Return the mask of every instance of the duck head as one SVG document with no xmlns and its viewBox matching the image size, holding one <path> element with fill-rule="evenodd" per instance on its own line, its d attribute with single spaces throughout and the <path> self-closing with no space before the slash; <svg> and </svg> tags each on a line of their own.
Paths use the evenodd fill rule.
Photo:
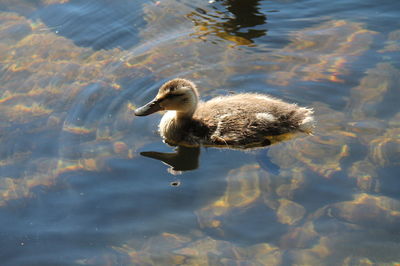
<svg viewBox="0 0 400 266">
<path fill-rule="evenodd" d="M 182 79 L 177 78 L 169 81 L 163 84 L 160 88 L 155 98 L 151 101 L 145 105 L 135 110 L 134 112 L 136 116 L 145 116 L 159 111 L 166 110 L 174 110 L 179 114 L 183 116 L 191 116 L 196 109 L 198 101 L 198 93 L 195 84 L 188 80 Z"/>
</svg>

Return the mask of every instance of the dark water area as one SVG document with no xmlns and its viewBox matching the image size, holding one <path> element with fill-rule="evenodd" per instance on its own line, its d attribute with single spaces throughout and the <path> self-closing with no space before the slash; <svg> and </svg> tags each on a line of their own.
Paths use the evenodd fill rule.
<svg viewBox="0 0 400 266">
<path fill-rule="evenodd" d="M 16 1 L 0 0 L 0 265 L 397 265 L 400 261 L 400 111 L 398 107 L 400 79 L 400 32 L 398 28 L 400 1 L 261 1 L 257 0 L 193 1 L 180 0 L 148 1 L 107 1 L 58 0 Z M 133 111 L 153 98 L 162 83 L 176 77 L 186 78 L 195 82 L 204 101 L 216 96 L 244 92 L 264 93 L 314 109 L 317 125 L 312 135 L 300 134 L 260 149 L 250 150 L 204 147 L 197 149 L 171 147 L 163 142 L 157 131 L 160 114 L 137 118 Z"/>
</svg>

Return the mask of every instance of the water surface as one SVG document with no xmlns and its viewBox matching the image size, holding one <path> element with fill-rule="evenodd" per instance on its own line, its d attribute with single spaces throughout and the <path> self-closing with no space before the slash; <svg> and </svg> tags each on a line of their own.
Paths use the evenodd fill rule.
<svg viewBox="0 0 400 266">
<path fill-rule="evenodd" d="M 166 0 L 162 1 L 90 1 L 70 0 L 10 1 L 0 0 L 0 240 L 2 265 L 376 265 L 392 265 L 399 262 L 400 196 L 398 175 L 400 168 L 400 115 L 399 110 L 400 32 L 396 26 L 400 11 L 400 4 L 396 1 L 213 1 Z M 203 148 L 190 171 L 175 170 L 160 161 L 141 156 L 142 152 L 174 152 L 174 148 L 163 143 L 156 130 L 161 116 L 134 117 L 133 110 L 153 98 L 161 83 L 176 77 L 184 77 L 196 82 L 203 99 L 236 92 L 261 92 L 314 108 L 317 126 L 313 136 L 302 135 L 255 151 Z"/>
</svg>

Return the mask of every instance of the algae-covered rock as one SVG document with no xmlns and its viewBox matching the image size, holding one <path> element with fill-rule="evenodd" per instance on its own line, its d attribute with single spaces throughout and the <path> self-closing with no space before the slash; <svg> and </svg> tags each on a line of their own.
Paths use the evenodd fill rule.
<svg viewBox="0 0 400 266">
<path fill-rule="evenodd" d="M 7 0 L 3 0 L 1 1 L 0 2 L 0 10 L 11 11 L 21 14 L 26 15 L 31 15 L 31 13 L 36 11 L 41 7 L 53 4 L 64 3 L 69 2 L 69 0 L 41 0 L 33 1 L 25 0 L 17 1 Z"/>
<path fill-rule="evenodd" d="M 343 20 L 332 20 L 316 26 L 294 32 L 289 38 L 292 42 L 276 54 L 278 58 L 279 68 L 268 81 L 270 83 L 285 86 L 298 80 L 309 81 L 327 80 L 333 82 L 343 82 L 341 76 L 348 74 L 347 64 L 351 63 L 368 50 L 369 46 L 377 32 L 367 30 L 364 24 Z"/>
<path fill-rule="evenodd" d="M 324 177 L 329 178 L 334 174 L 342 170 L 341 160 L 348 156 L 350 152 L 349 148 L 349 144 L 355 140 L 355 135 L 350 132 L 345 131 L 345 117 L 344 113 L 333 110 L 322 104 L 318 104 L 314 107 L 317 111 L 316 116 L 318 119 L 318 126 L 313 136 L 300 137 L 275 146 L 271 146 L 268 154 L 273 162 L 281 167 L 283 172 L 287 170 L 291 173 L 301 172 L 304 166 Z"/>
<path fill-rule="evenodd" d="M 396 52 L 400 51 L 400 30 L 396 30 L 391 32 L 390 32 L 386 41 L 385 40 L 385 45 L 383 49 L 379 50 L 380 53 Z"/>
<path fill-rule="evenodd" d="M 290 265 L 323 265 L 323 258 L 321 258 L 314 252 L 307 250 L 291 250 L 287 252 L 286 256 L 288 261 L 290 261 Z"/>
<path fill-rule="evenodd" d="M 313 221 L 308 221 L 300 226 L 289 229 L 287 233 L 283 235 L 280 241 L 280 247 L 285 249 L 294 248 L 300 248 L 302 249 L 310 247 L 319 240 L 320 234 L 315 230 Z"/>
<path fill-rule="evenodd" d="M 354 257 L 352 256 L 350 257 L 345 258 L 342 265 L 345 266 L 371 266 L 376 265 L 373 261 L 367 258 Z"/>
<path fill-rule="evenodd" d="M 300 168 L 302 164 L 306 166 L 313 171 L 324 177 L 329 178 L 335 173 L 342 170 L 341 164 L 341 160 L 349 155 L 349 147 L 348 142 L 350 142 L 353 137 L 349 137 L 332 133 L 327 133 L 327 135 L 322 136 L 322 135 L 310 137 L 306 139 L 303 138 L 294 140 L 288 144 L 285 150 L 279 151 L 271 149 L 270 155 L 277 164 L 281 166 L 295 159 L 297 163 L 294 165 Z M 285 152 L 286 149 L 290 149 L 291 153 Z M 292 170 L 295 169 L 292 164 Z M 279 159 L 275 159 L 277 155 Z"/>
<path fill-rule="evenodd" d="M 260 188 L 260 179 L 265 179 L 264 175 L 268 175 L 256 165 L 247 165 L 240 168 L 236 169 L 230 171 L 226 179 L 227 185 L 224 195 L 210 204 L 203 207 L 196 211 L 200 227 L 204 230 L 209 231 L 212 236 L 225 239 L 235 239 L 239 238 L 246 243 L 251 243 L 254 241 L 270 241 L 278 239 L 286 229 L 288 221 L 293 222 L 299 219 L 299 214 L 288 210 L 282 211 L 282 219 L 286 223 L 280 223 L 277 216 L 276 209 L 278 205 L 278 201 L 272 197 L 269 202 L 266 197 L 262 197 L 262 192 Z M 253 216 L 258 219 L 248 219 Z"/>
<path fill-rule="evenodd" d="M 256 265 L 266 265 L 264 264 L 273 265 L 281 265 L 282 261 L 283 251 L 276 246 L 272 244 L 266 243 L 262 243 L 254 245 L 247 247 L 243 247 L 238 251 L 242 258 L 245 258 L 245 261 L 252 262 Z"/>
<path fill-rule="evenodd" d="M 369 160 L 358 161 L 353 163 L 349 170 L 348 174 L 350 178 L 355 178 L 358 187 L 361 191 L 368 192 L 379 192 L 380 186 L 380 181 L 379 176 L 377 173 L 376 164 L 374 164 Z"/>
<path fill-rule="evenodd" d="M 388 126 L 388 122 L 377 118 L 368 117 L 361 120 L 355 121 L 351 121 L 347 122 L 347 126 L 346 127 L 350 133 L 354 135 L 360 141 L 362 145 L 367 145 L 378 136 L 383 135 Z"/>
<path fill-rule="evenodd" d="M 294 171 L 289 171 L 283 172 L 283 176 L 284 175 L 290 176 L 288 182 L 279 185 L 276 189 L 276 194 L 281 197 L 284 198 L 289 199 L 293 199 L 294 196 L 296 192 L 306 188 L 307 184 L 307 169 L 299 167 L 292 170 Z"/>
<path fill-rule="evenodd" d="M 303 218 L 303 217 L 305 213 L 305 208 L 299 204 L 295 202 L 285 199 L 280 199 L 279 202 L 280 204 L 277 211 L 278 221 L 284 224 L 292 225 L 296 223 Z"/>
<path fill-rule="evenodd" d="M 392 128 L 388 129 L 384 135 L 375 139 L 370 142 L 369 149 L 370 147 L 369 157 L 373 163 L 381 167 L 389 166 L 400 165 L 400 128 Z"/>
<path fill-rule="evenodd" d="M 219 218 L 226 215 L 235 208 L 243 208 L 253 203 L 260 197 L 261 193 L 259 185 L 259 167 L 256 165 L 251 165 L 230 171 L 226 179 L 227 181 L 227 187 L 223 196 L 209 205 L 202 208 L 196 212 L 201 227 L 221 228 L 221 219 Z"/>
<path fill-rule="evenodd" d="M 41 158 L 37 158 L 24 164 L 24 169 L 28 169 L 31 170 L 31 174 L 22 173 L 19 178 L 3 176 L 0 176 L 0 206 L 6 205 L 8 201 L 16 199 L 28 197 L 32 196 L 32 188 L 42 185 L 43 186 L 49 186 L 53 185 L 57 176 L 57 159 Z M 10 162 L 11 166 L 14 166 L 14 164 L 18 164 L 18 162 Z M 0 167 L 4 167 L 4 165 L 0 165 Z"/>
<path fill-rule="evenodd" d="M 351 111 L 353 119 L 360 120 L 368 120 L 372 117 L 380 116 L 379 109 L 385 108 L 383 100 L 386 94 L 390 92 L 396 95 L 398 94 L 394 92 L 398 90 L 398 86 L 400 79 L 400 71 L 389 63 L 378 63 L 375 68 L 367 69 L 367 75 L 361 79 L 359 86 L 352 88 L 351 92 L 351 96 L 349 104 L 349 108 Z"/>
<path fill-rule="evenodd" d="M 141 239 L 133 239 L 120 246 L 112 246 L 113 250 L 118 251 L 121 255 L 119 256 L 123 258 L 127 257 L 131 265 L 182 265 L 185 260 L 185 256 L 174 253 L 174 251 L 179 249 L 192 242 L 190 238 L 182 235 L 165 232 L 163 233 L 149 238 L 145 240 Z"/>
<path fill-rule="evenodd" d="M 70 171 L 84 170 L 95 171 L 102 169 L 105 159 L 114 156 L 132 158 L 132 147 L 128 147 L 129 140 L 122 138 L 132 121 L 132 109 L 125 98 L 119 96 L 121 89 L 117 81 L 127 73 L 122 70 L 118 55 L 121 50 L 95 51 L 89 48 L 76 47 L 73 42 L 54 33 L 39 20 L 33 21 L 14 13 L 0 12 L 0 56 L 2 83 L 0 90 L 0 140 L 8 145 L 0 146 L 0 172 L 8 178 L 7 185 L 3 186 L 3 192 L 0 200 L 4 205 L 7 200 L 31 196 L 30 190 L 35 186 L 43 185 L 48 186 L 53 185 L 58 175 Z M 119 71 L 114 71 L 117 65 Z M 113 108 L 113 114 L 108 107 Z M 49 154 L 42 152 L 50 150 Z M 144 143 L 136 142 L 139 146 Z M 11 171 L 2 171 L 7 168 Z M 49 148 L 53 143 L 55 147 Z M 107 67 L 113 65 L 112 69 Z"/>
<path fill-rule="evenodd" d="M 336 203 L 327 207 L 327 215 L 338 220 L 360 226 L 364 226 L 370 228 L 380 228 L 386 230 L 393 230 L 400 225 L 400 201 L 384 196 L 375 196 L 364 193 L 354 195 L 354 200 Z"/>
<path fill-rule="evenodd" d="M 113 250 L 118 251 L 120 260 L 126 261 L 134 265 L 230 265 L 235 264 L 246 265 L 265 265 L 266 262 L 269 265 L 279 265 L 282 261 L 282 252 L 278 247 L 271 244 L 263 243 L 246 246 L 239 246 L 227 241 L 218 240 L 205 236 L 198 236 L 194 238 L 165 232 L 159 235 L 151 237 L 143 241 L 143 239 L 133 239 L 120 246 L 113 246 Z"/>
</svg>

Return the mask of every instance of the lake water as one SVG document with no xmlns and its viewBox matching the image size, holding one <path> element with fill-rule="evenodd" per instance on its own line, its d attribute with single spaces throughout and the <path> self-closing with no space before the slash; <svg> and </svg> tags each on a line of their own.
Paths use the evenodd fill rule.
<svg viewBox="0 0 400 266">
<path fill-rule="evenodd" d="M 61 0 L 14 1 L 0 0 L 0 265 L 395 265 L 400 263 L 400 56 L 400 1 L 356 1 L 287 0 L 275 1 L 243 0 L 230 1 L 170 0 L 153 1 Z M 156 130 L 161 116 L 135 117 L 132 111 L 153 98 L 162 83 L 176 77 L 188 78 L 197 83 L 202 99 L 238 92 L 261 92 L 314 108 L 317 125 L 313 135 L 300 135 L 265 148 L 249 151 L 212 148 L 201 148 L 200 154 L 187 150 L 174 167 L 140 154 L 144 152 L 174 153 L 174 148 L 163 143 Z"/>
</svg>

